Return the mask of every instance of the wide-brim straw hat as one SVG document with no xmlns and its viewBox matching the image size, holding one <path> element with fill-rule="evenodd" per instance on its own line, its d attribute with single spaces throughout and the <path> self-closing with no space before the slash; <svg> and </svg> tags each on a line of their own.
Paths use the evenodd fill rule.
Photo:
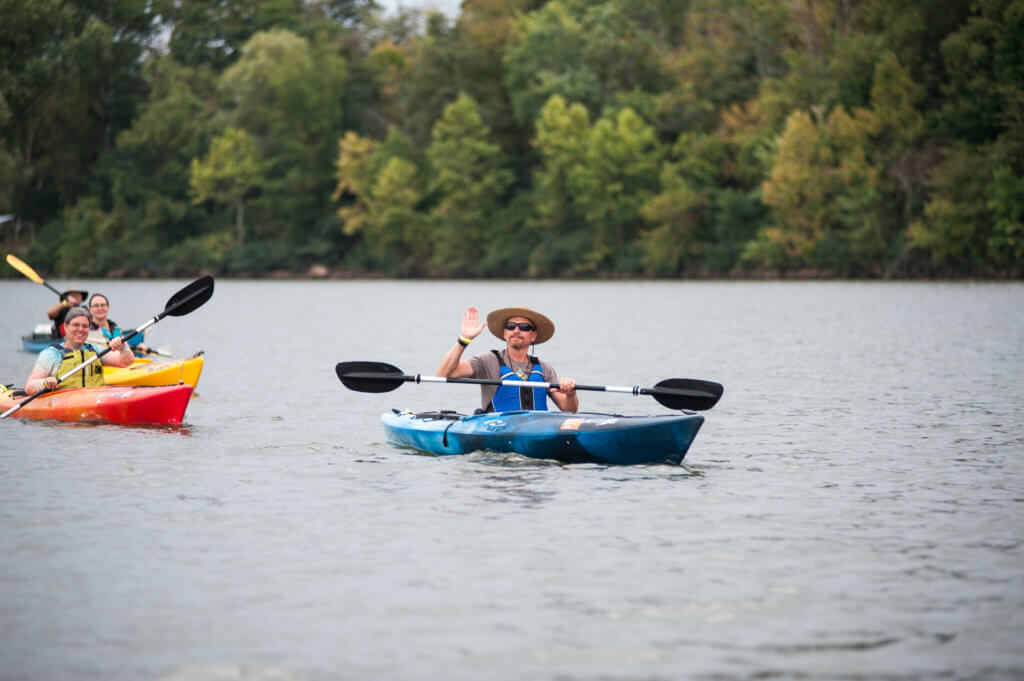
<svg viewBox="0 0 1024 681">
<path fill-rule="evenodd" d="M 555 325 L 548 317 L 525 306 L 518 306 L 495 310 L 488 314 L 487 323 L 489 330 L 498 338 L 504 340 L 504 325 L 511 317 L 523 317 L 530 320 L 536 329 L 537 335 L 534 345 L 548 341 L 553 336 L 555 329 Z"/>
<path fill-rule="evenodd" d="M 83 301 L 88 297 L 88 291 L 81 288 L 74 286 L 69 287 L 69 288 L 62 292 L 61 296 L 64 297 L 71 293 L 77 293 L 81 294 Z"/>
</svg>

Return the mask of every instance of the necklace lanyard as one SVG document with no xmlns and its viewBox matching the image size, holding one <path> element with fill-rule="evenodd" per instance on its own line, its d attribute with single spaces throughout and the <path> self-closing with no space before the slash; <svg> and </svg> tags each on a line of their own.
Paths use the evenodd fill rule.
<svg viewBox="0 0 1024 681">
<path fill-rule="evenodd" d="M 507 356 L 508 361 L 508 365 L 517 376 L 522 380 L 529 380 L 533 368 L 533 364 L 528 357 L 525 368 L 520 368 L 516 366 L 519 362 L 512 360 L 511 355 Z"/>
</svg>

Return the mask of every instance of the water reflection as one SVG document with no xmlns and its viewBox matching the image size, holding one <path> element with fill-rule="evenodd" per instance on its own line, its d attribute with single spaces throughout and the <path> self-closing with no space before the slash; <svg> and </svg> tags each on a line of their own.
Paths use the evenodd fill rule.
<svg viewBox="0 0 1024 681">
<path fill-rule="evenodd" d="M 547 475 L 537 471 L 519 469 L 501 473 L 492 473 L 485 476 L 476 484 L 480 491 L 479 496 L 482 501 L 517 505 L 523 508 L 538 508 L 557 497 L 558 489 L 552 489 Z"/>
</svg>

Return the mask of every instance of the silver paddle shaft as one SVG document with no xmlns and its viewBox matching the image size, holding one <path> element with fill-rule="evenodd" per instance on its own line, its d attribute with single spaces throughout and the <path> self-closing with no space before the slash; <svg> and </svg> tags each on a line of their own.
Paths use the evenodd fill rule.
<svg viewBox="0 0 1024 681">
<path fill-rule="evenodd" d="M 431 376 L 426 376 L 418 374 L 413 377 L 415 383 L 446 383 L 450 382 L 467 383 L 477 383 L 483 385 L 502 385 L 518 387 L 551 389 L 549 388 L 559 388 L 559 385 L 548 382 L 539 382 L 519 380 L 468 379 L 456 379 L 452 380 L 445 377 Z M 641 394 L 641 388 L 637 386 L 585 386 L 579 385 L 576 389 L 624 393 L 636 395 Z"/>
</svg>

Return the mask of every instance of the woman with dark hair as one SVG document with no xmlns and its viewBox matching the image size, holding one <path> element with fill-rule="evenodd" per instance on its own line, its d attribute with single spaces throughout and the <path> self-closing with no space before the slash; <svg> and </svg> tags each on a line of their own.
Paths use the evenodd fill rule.
<svg viewBox="0 0 1024 681">
<path fill-rule="evenodd" d="M 109 300 L 102 294 L 96 293 L 91 296 L 88 304 L 92 319 L 91 329 L 101 331 L 107 342 L 113 338 L 121 336 L 123 333 L 116 323 L 108 317 L 109 309 Z M 145 356 L 150 348 L 144 343 L 143 334 L 137 334 L 127 342 L 137 356 Z"/>
</svg>

